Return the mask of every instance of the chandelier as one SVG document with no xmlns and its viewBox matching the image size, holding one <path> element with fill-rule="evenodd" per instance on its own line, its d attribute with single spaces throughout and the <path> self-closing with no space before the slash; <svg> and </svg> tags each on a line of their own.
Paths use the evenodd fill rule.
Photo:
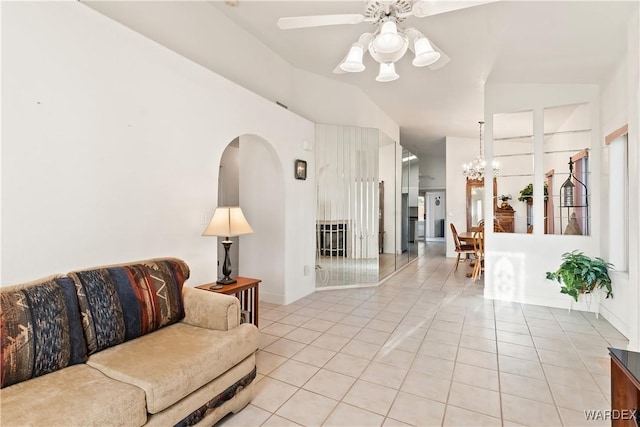
<svg viewBox="0 0 640 427">
<path fill-rule="evenodd" d="M 483 180 L 487 163 L 484 157 L 483 151 L 482 128 L 484 121 L 479 121 L 480 129 L 480 151 L 479 156 L 475 157 L 472 162 L 463 165 L 463 174 L 467 179 L 472 180 Z M 492 164 L 493 177 L 497 175 L 499 171 L 499 164 L 494 160 Z"/>
<path fill-rule="evenodd" d="M 368 51 L 372 58 L 380 64 L 379 71 L 376 81 L 387 82 L 396 80 L 400 77 L 395 70 L 395 63 L 402 58 L 409 47 L 415 54 L 412 64 L 417 67 L 422 67 L 431 65 L 440 59 L 441 54 L 434 49 L 428 39 L 416 29 L 411 27 L 404 29 L 398 29 L 395 17 L 387 17 L 382 23 L 376 33 L 363 33 L 357 42 L 353 43 L 343 62 L 339 64 L 339 69 L 345 72 L 360 72 L 364 70 L 363 58 L 364 52 Z"/>
</svg>

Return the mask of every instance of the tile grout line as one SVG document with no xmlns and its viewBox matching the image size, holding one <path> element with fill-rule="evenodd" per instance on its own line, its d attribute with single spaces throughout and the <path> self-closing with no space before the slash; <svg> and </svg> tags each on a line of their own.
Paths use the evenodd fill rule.
<svg viewBox="0 0 640 427">
<path fill-rule="evenodd" d="M 449 401 L 453 385 L 453 380 L 455 373 L 457 361 L 460 350 L 460 345 L 462 338 L 462 329 L 459 336 L 458 344 L 456 350 L 456 354 L 449 384 L 449 389 L 447 393 L 447 396 L 444 409 L 441 427 L 445 427 L 445 421 L 447 413 L 447 410 L 449 406 Z M 463 320 L 462 328 L 464 329 L 466 318 L 466 306 L 465 309 L 465 317 Z"/>
<path fill-rule="evenodd" d="M 289 419 L 280 415 L 277 415 L 277 411 L 281 409 L 290 399 L 300 391 L 303 390 L 307 392 L 315 394 L 324 398 L 330 399 L 330 398 L 321 395 L 313 392 L 309 390 L 303 389 L 304 385 L 308 383 L 315 375 L 315 374 L 310 378 L 303 383 L 302 385 L 298 386 L 294 384 L 291 384 L 286 382 L 270 376 L 271 373 L 275 371 L 280 366 L 284 365 L 285 361 L 280 365 L 269 372 L 269 374 L 265 374 L 265 377 L 267 377 L 273 380 L 279 381 L 297 388 L 297 390 L 288 398 L 271 413 L 272 414 L 271 416 L 275 415 L 283 418 L 298 424 L 297 422 Z M 311 343 L 307 344 L 304 345 L 306 346 L 302 348 L 298 351 L 293 354 L 289 357 L 287 357 L 287 361 L 293 360 L 295 360 L 291 358 L 301 352 L 304 348 L 308 347 Z M 294 314 L 299 310 L 304 308 L 306 306 L 313 303 L 313 302 L 308 303 L 310 304 L 306 304 L 299 309 L 294 311 L 293 313 L 289 313 L 289 315 Z M 335 407 L 327 416 L 323 421 L 323 422 L 332 414 L 335 409 Z M 321 314 L 319 312 L 315 315 L 310 317 L 311 319 L 315 319 L 317 315 L 317 314 Z M 290 333 L 298 329 L 299 329 L 299 327 L 289 332 Z M 336 406 L 337 408 L 338 404 L 342 401 L 337 401 Z M 324 366 L 323 364 L 323 367 L 318 368 L 318 370 L 322 369 Z M 278 339 L 282 339 L 285 337 L 283 336 Z M 327 311 L 326 309 L 322 311 L 321 312 Z M 335 353 L 337 354 L 340 352 L 338 351 Z M 265 422 L 269 420 L 270 416 Z M 342 345 L 341 349 L 345 347 L 343 346 Z M 283 356 L 279 355 L 277 355 L 281 357 Z M 345 299 L 343 297 L 343 299 L 341 301 Z M 356 307 L 354 307 L 354 311 Z M 295 340 L 290 340 L 293 341 Z M 305 362 L 300 362 L 303 363 Z M 312 366 L 314 365 L 309 365 Z"/>
<path fill-rule="evenodd" d="M 533 344 L 533 348 L 534 348 L 541 367 L 546 384 L 554 404 L 555 410 L 562 425 L 565 425 L 563 418 L 560 412 L 559 407 L 549 381 L 546 370 L 544 368 L 542 359 L 540 356 L 539 350 L 533 339 L 533 337 L 527 317 L 524 315 L 524 311 L 522 308 L 522 304 L 520 304 L 521 311 L 523 312 L 523 317 Z M 564 331 L 552 312 L 551 314 L 557 322 L 560 329 L 566 336 L 566 331 Z M 566 339 L 569 339 L 568 335 Z"/>
<path fill-rule="evenodd" d="M 498 388 L 500 407 L 500 421 L 502 426 L 504 427 L 504 414 L 502 398 L 502 388 L 500 372 L 500 360 L 499 356 L 500 354 L 498 344 L 498 334 L 497 323 L 496 308 L 495 300 L 492 300 L 492 304 L 494 324 L 494 332 L 496 352 L 496 357 L 498 381 Z"/>
<path fill-rule="evenodd" d="M 380 414 L 375 412 L 369 411 L 366 409 L 355 406 L 343 401 L 344 397 L 348 395 L 348 394 L 353 388 L 358 381 L 364 381 L 370 383 L 370 382 L 361 378 L 362 375 L 366 370 L 375 360 L 376 357 L 379 353 L 382 348 L 384 348 L 384 344 L 382 344 L 380 349 L 376 352 L 376 356 L 375 354 L 372 359 L 368 360 L 367 364 L 360 375 L 357 377 L 353 377 L 356 379 L 353 383 L 344 394 L 338 403 L 338 404 L 343 403 L 357 408 L 361 410 L 367 411 L 372 413 L 380 415 L 386 419 L 387 418 L 392 406 L 399 393 L 399 387 L 396 392 L 396 396 L 392 402 L 389 408 L 385 415 Z M 398 327 L 402 322 L 407 315 L 405 314 L 402 319 L 398 322 L 394 330 L 389 333 L 390 337 L 393 333 Z M 338 405 L 336 405 L 336 408 L 333 409 L 329 415 L 325 419 L 321 425 L 323 425 L 330 416 L 335 411 Z M 378 310 L 378 314 L 384 310 L 390 303 L 388 301 L 382 309 Z M 372 298 L 370 297 L 369 297 L 361 303 L 358 307 L 367 302 Z M 402 384 L 406 378 L 408 371 L 407 372 L 400 386 L 400 388 Z M 375 320 L 375 317 L 372 317 L 367 324 L 371 322 L 371 320 Z M 400 294 L 398 294 L 394 296 L 394 298 L 390 301 L 392 301 Z M 350 338 L 349 342 L 353 341 L 354 339 L 355 338 Z M 364 329 L 365 325 L 360 330 Z M 356 306 L 352 312 L 357 308 Z M 344 348 L 348 343 L 347 344 L 341 348 Z M 407 313 L 410 311 L 408 309 Z M 321 369 L 325 368 L 323 366 Z M 392 366 L 394 365 L 390 365 L 388 366 Z M 374 384 L 376 383 L 372 383 L 370 384 Z M 356 357 L 358 356 L 353 356 Z M 414 358 L 415 360 L 415 355 Z"/>
<path fill-rule="evenodd" d="M 424 342 L 426 336 L 426 332 L 424 337 L 423 337 L 420 345 L 416 351 L 414 356 L 409 366 L 409 368 L 405 374 L 402 381 L 399 386 L 393 399 L 385 415 L 384 414 L 385 419 L 390 418 L 389 415 L 394 405 L 398 398 L 401 389 L 404 384 L 409 373 L 417 357 L 419 350 Z M 398 322 L 398 327 L 402 322 L 407 316 L 409 312 L 414 308 L 416 304 L 414 303 L 399 323 Z M 426 328 L 428 332 L 435 317 L 435 314 L 429 323 L 429 326 Z M 424 290 L 419 293 L 423 296 L 424 294 Z"/>
</svg>

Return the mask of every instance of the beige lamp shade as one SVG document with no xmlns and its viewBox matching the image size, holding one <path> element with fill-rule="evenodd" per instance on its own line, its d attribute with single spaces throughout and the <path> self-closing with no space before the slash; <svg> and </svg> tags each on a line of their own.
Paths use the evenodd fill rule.
<svg viewBox="0 0 640 427">
<path fill-rule="evenodd" d="M 209 224 L 203 233 L 203 236 L 218 236 L 229 237 L 252 233 L 254 232 L 248 223 L 240 207 L 217 207 Z"/>
</svg>

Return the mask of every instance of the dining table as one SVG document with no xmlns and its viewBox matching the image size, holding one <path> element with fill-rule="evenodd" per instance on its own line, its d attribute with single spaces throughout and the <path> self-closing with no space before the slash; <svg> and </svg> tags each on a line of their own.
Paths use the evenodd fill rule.
<svg viewBox="0 0 640 427">
<path fill-rule="evenodd" d="M 474 233 L 475 235 L 476 231 L 467 231 L 459 233 L 458 234 L 459 240 L 467 244 L 469 244 L 473 245 L 475 240 Z"/>
</svg>

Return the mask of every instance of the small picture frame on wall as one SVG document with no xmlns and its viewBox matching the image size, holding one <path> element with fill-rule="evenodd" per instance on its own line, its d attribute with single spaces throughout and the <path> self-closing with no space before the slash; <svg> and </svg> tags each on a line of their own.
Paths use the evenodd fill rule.
<svg viewBox="0 0 640 427">
<path fill-rule="evenodd" d="M 301 180 L 306 180 L 307 176 L 307 162 L 303 160 L 297 159 L 295 162 L 295 178 Z"/>
</svg>

